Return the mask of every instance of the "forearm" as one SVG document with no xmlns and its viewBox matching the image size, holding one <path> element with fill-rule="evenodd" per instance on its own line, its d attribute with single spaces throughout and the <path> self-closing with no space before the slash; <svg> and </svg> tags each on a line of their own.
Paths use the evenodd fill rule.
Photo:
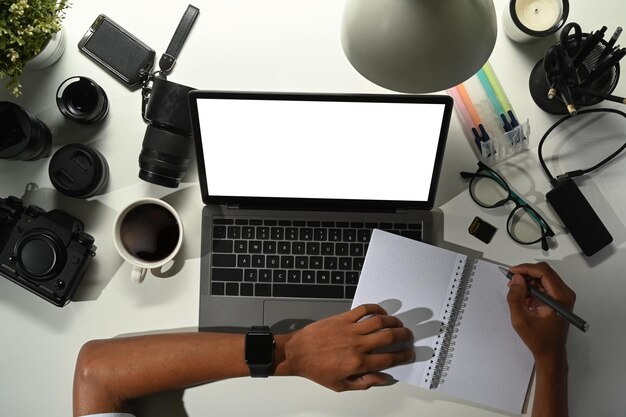
<svg viewBox="0 0 626 417">
<path fill-rule="evenodd" d="M 74 415 L 78 416 L 90 413 L 127 410 L 130 401 L 143 396 L 211 381 L 247 375 L 249 371 L 243 360 L 244 353 L 244 336 L 235 334 L 200 333 L 166 334 L 125 338 L 88 342 L 79 353 L 74 381 Z"/>
<path fill-rule="evenodd" d="M 568 403 L 567 384 L 568 366 L 565 352 L 549 359 L 539 360 L 536 363 L 536 385 L 532 417 L 568 417 Z"/>
<path fill-rule="evenodd" d="M 132 400 L 159 392 L 176 389 L 211 381 L 249 375 L 249 369 L 244 360 L 245 336 L 240 334 L 195 333 L 178 333 L 106 340 L 89 342 L 82 348 L 78 358 L 74 380 L 74 416 L 94 413 L 127 411 Z M 380 306 L 368 304 L 339 315 L 315 322 L 298 331 L 283 335 L 275 335 L 274 375 L 302 376 L 335 391 L 363 389 L 386 382 L 386 376 L 378 371 L 414 360 L 413 349 L 382 353 L 374 353 L 380 349 L 410 341 L 413 334 L 396 318 L 388 315 Z"/>
</svg>

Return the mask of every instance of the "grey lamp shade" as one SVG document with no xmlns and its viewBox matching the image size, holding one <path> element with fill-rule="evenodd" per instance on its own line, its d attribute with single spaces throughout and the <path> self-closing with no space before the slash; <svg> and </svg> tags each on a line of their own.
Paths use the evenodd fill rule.
<svg viewBox="0 0 626 417">
<path fill-rule="evenodd" d="M 354 68 L 363 76 L 378 85 L 398 92 L 423 93 L 445 90 L 466 80 L 478 71 L 488 59 L 494 47 L 497 33 L 497 20 L 492 0 L 347 0 L 342 21 L 341 40 L 344 53 Z"/>
</svg>

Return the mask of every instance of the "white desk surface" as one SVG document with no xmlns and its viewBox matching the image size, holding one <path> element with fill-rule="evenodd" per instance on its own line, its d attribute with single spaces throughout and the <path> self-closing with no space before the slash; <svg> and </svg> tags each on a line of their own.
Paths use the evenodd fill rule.
<svg viewBox="0 0 626 417">
<path fill-rule="evenodd" d="M 47 209 L 62 208 L 83 219 L 87 231 L 96 237 L 97 255 L 73 302 L 61 309 L 50 305 L 5 279 L 0 279 L 0 313 L 2 328 L 0 347 L 0 402 L 3 416 L 70 416 L 73 370 L 78 349 L 89 339 L 197 326 L 198 312 L 201 199 L 194 166 L 179 189 L 161 188 L 137 179 L 138 159 L 145 127 L 140 115 L 140 92 L 131 92 L 79 52 L 76 44 L 98 14 L 105 13 L 155 49 L 158 57 L 164 51 L 188 2 L 180 0 L 161 2 L 112 0 L 100 3 L 76 1 L 66 15 L 67 48 L 61 60 L 49 69 L 23 75 L 24 95 L 16 100 L 0 89 L 0 99 L 13 101 L 30 109 L 53 130 L 53 151 L 66 143 L 84 142 L 98 148 L 108 160 L 112 174 L 106 193 L 88 201 L 65 198 L 53 190 L 47 174 L 48 159 L 32 162 L 0 161 L 0 196 L 15 195 Z M 575 310 L 592 325 L 586 335 L 572 327 L 568 341 L 570 372 L 570 407 L 572 416 L 607 416 L 622 413 L 626 406 L 623 389 L 626 373 L 626 336 L 621 328 L 626 316 L 623 298 L 626 288 L 626 202 L 623 194 L 625 155 L 581 183 L 584 192 L 614 236 L 614 244 L 591 258 L 583 257 L 544 200 L 549 185 L 539 167 L 534 149 L 497 166 L 518 192 L 541 210 L 556 230 L 558 246 L 545 253 L 539 247 L 520 247 L 507 236 L 505 225 L 508 209 L 486 211 L 472 202 L 458 170 L 476 170 L 476 159 L 454 114 L 436 202 L 445 214 L 445 242 L 484 252 L 485 258 L 507 263 L 547 260 L 579 294 Z M 361 77 L 348 63 L 341 50 L 338 34 L 343 2 L 334 0 L 210 0 L 195 4 L 202 10 L 169 79 L 201 89 L 345 92 L 386 92 Z M 493 416 L 501 414 L 404 384 L 358 392 L 337 394 L 298 378 L 272 378 L 264 382 L 237 378 L 162 396 L 143 403 L 144 410 L 155 416 L 215 415 L 320 416 L 409 416 L 426 415 L 453 416 Z M 183 269 L 150 273 L 142 286 L 130 283 L 130 267 L 117 255 L 111 241 L 112 220 L 127 202 L 142 196 L 161 197 L 179 209 L 187 235 L 178 260 Z M 536 148 L 540 136 L 558 118 L 544 113 L 532 102 L 527 88 L 530 70 L 554 39 L 532 44 L 515 44 L 500 30 L 491 62 L 520 118 L 529 117 L 532 126 L 531 145 Z M 104 123 L 86 127 L 65 120 L 55 106 L 55 90 L 62 81 L 72 75 L 84 75 L 94 79 L 106 90 L 112 107 Z M 626 5 L 622 0 L 572 0 L 569 21 L 578 21 L 586 32 L 607 25 L 609 35 L 625 21 Z M 499 227 L 493 242 L 487 245 L 466 234 L 467 227 L 476 214 Z M 575 148 L 557 136 L 552 144 L 563 156 L 554 167 L 578 167 L 570 158 L 584 157 L 567 150 L 588 145 L 580 140 Z M 613 124 L 624 127 L 625 120 L 608 119 L 593 125 L 598 133 Z M 506 0 L 495 0 L 499 26 Z M 591 166 L 595 155 L 585 153 L 583 166 Z M 626 95 L 626 84 L 622 81 L 615 94 Z M 625 138 L 613 134 L 613 149 Z M 586 131 L 580 136 L 589 139 L 600 134 Z"/>
</svg>

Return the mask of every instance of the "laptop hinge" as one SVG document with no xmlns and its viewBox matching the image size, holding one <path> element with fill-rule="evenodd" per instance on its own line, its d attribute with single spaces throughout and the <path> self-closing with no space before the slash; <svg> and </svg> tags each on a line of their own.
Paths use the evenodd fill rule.
<svg viewBox="0 0 626 417">
<path fill-rule="evenodd" d="M 404 208 L 398 208 L 400 209 L 396 209 L 396 213 L 399 214 L 406 214 L 410 211 L 408 209 Z"/>
</svg>

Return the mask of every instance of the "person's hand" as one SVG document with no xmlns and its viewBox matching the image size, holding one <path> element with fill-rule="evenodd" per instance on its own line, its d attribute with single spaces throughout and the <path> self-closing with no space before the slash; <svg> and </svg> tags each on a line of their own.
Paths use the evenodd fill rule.
<svg viewBox="0 0 626 417">
<path fill-rule="evenodd" d="M 551 308 L 533 297 L 527 291 L 527 285 L 535 285 L 540 291 L 544 291 L 561 304 L 571 310 L 575 304 L 576 295 L 562 280 L 554 270 L 547 264 L 542 262 L 537 264 L 522 264 L 509 268 L 514 274 L 508 285 L 510 289 L 507 298 L 510 310 L 512 324 L 515 330 L 534 356 L 536 363 L 540 364 L 543 361 L 552 361 L 560 357 L 564 357 L 565 345 L 569 323 L 561 317 Z"/>
<path fill-rule="evenodd" d="M 389 316 L 383 308 L 374 304 L 365 304 L 345 313 L 315 322 L 294 333 L 284 336 L 284 360 L 277 365 L 277 374 L 302 376 L 335 391 L 366 389 L 374 385 L 379 385 L 388 381 L 388 377 L 377 371 L 414 360 L 415 356 L 413 348 L 392 352 L 377 353 L 372 351 L 399 343 L 412 341 L 412 334 L 397 317 Z"/>
</svg>

